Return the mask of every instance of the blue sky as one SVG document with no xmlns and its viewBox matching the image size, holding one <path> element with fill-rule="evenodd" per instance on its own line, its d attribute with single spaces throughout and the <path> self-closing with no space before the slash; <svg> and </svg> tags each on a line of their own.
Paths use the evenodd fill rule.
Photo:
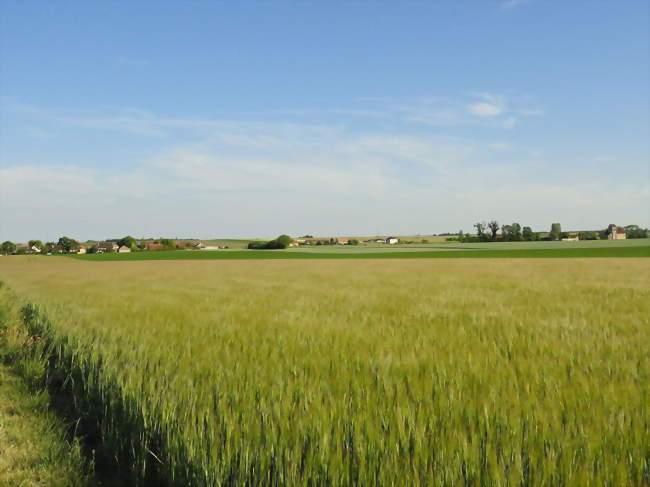
<svg viewBox="0 0 650 487">
<path fill-rule="evenodd" d="M 55 239 L 64 234 L 81 239 L 121 236 L 246 237 L 286 234 L 424 234 L 471 229 L 476 221 L 495 219 L 545 230 L 557 220 L 566 228 L 603 228 L 609 223 L 650 225 L 649 2 L 517 0 L 426 2 L 25 2 L 1 0 L 0 15 L 0 240 Z"/>
</svg>

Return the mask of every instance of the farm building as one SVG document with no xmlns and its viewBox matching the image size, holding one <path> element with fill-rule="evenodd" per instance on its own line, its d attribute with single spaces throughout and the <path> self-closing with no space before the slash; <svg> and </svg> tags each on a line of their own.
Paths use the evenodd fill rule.
<svg viewBox="0 0 650 487">
<path fill-rule="evenodd" d="M 41 251 L 41 249 L 34 245 L 29 248 L 29 251 L 36 253 L 40 253 Z"/>
<path fill-rule="evenodd" d="M 562 238 L 562 241 L 578 241 L 579 239 L 579 233 L 577 232 L 571 232 L 564 238 Z"/>
<path fill-rule="evenodd" d="M 387 237 L 385 241 L 386 244 L 397 244 L 399 240 L 395 237 Z"/>
<path fill-rule="evenodd" d="M 336 240 L 336 244 L 341 245 L 348 245 L 349 243 L 349 239 L 347 238 L 337 238 Z"/>
<path fill-rule="evenodd" d="M 607 238 L 610 240 L 621 240 L 626 239 L 626 234 L 625 230 L 618 230 L 616 225 L 611 223 L 608 227 L 607 232 Z"/>
<path fill-rule="evenodd" d="M 131 252 L 131 249 L 128 247 L 123 245 L 123 246 L 118 247 L 117 252 L 120 253 L 126 253 Z"/>
</svg>

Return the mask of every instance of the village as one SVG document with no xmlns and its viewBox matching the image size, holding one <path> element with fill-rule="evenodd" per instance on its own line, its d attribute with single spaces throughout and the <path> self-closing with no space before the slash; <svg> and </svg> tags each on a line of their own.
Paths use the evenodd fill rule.
<svg viewBox="0 0 650 487">
<path fill-rule="evenodd" d="M 598 231 L 578 231 L 562 232 L 558 223 L 553 225 L 550 232 L 532 232 L 529 227 L 524 227 L 523 232 L 518 224 L 502 226 L 499 231 L 495 221 L 488 223 L 476 223 L 476 234 L 466 234 L 461 231 L 455 234 L 443 234 L 427 236 L 404 237 L 388 236 L 362 237 L 315 237 L 310 235 L 294 238 L 283 235 L 281 244 L 277 243 L 278 239 L 271 241 L 274 245 L 262 240 L 228 239 L 221 240 L 175 239 L 164 238 L 156 239 L 136 239 L 130 236 L 102 241 L 93 241 L 79 242 L 72 238 L 62 237 L 56 242 L 42 242 L 38 240 L 31 240 L 25 244 L 17 244 L 7 241 L 2 243 L 1 255 L 20 254 L 95 254 L 174 250 L 197 251 L 212 251 L 234 249 L 278 249 L 307 246 L 394 246 L 400 243 L 400 246 L 437 244 L 454 242 L 465 243 L 535 241 L 623 240 L 630 238 L 647 238 L 648 231 L 636 225 L 621 227 L 610 223 L 606 229 Z"/>
</svg>

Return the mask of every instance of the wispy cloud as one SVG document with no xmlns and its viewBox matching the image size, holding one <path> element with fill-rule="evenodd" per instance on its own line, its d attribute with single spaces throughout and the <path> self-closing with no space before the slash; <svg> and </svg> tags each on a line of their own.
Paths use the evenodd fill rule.
<svg viewBox="0 0 650 487">
<path fill-rule="evenodd" d="M 609 179 L 598 175 L 564 177 L 561 185 L 553 176 L 553 171 L 540 158 L 533 164 L 509 141 L 497 141 L 483 146 L 461 137 L 411 135 L 373 132 L 355 133 L 341 128 L 317 125 L 172 119 L 140 114 L 133 117 L 146 127 L 174 131 L 181 127 L 194 127 L 201 136 L 194 144 L 163 143 L 157 152 L 118 171 L 102 167 L 83 167 L 79 165 L 7 164 L 0 171 L 0 237 L 21 240 L 32 238 L 51 239 L 66 234 L 83 239 L 132 234 L 136 236 L 273 236 L 278 233 L 367 234 L 456 230 L 490 214 L 506 221 L 521 221 L 541 229 L 560 217 L 565 224 L 595 225 L 599 219 L 617 221 L 623 219 L 645 224 L 643 210 L 649 195 L 646 183 L 619 184 L 616 192 L 609 191 Z M 99 117 L 101 130 L 124 122 L 123 118 Z M 511 204 L 514 198 L 527 201 L 525 215 Z M 524 157 L 515 164 L 500 161 L 513 152 Z M 151 133 L 137 126 L 136 134 Z M 574 221 L 567 221 L 566 214 L 572 214 Z"/>
<path fill-rule="evenodd" d="M 479 93 L 475 95 L 484 101 L 467 105 L 467 110 L 470 114 L 482 117 L 494 117 L 503 114 L 506 110 L 506 104 L 505 99 L 502 95 L 498 95 L 489 93 Z"/>
</svg>

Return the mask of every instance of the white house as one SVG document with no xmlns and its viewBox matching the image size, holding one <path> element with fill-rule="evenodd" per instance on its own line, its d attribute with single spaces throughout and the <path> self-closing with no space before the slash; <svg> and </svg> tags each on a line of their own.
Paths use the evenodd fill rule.
<svg viewBox="0 0 650 487">
<path fill-rule="evenodd" d="M 131 249 L 128 247 L 123 245 L 123 246 L 118 247 L 117 252 L 120 253 L 127 253 L 131 252 Z"/>
<path fill-rule="evenodd" d="M 385 241 L 386 244 L 397 244 L 399 240 L 395 237 L 387 237 Z"/>
</svg>

